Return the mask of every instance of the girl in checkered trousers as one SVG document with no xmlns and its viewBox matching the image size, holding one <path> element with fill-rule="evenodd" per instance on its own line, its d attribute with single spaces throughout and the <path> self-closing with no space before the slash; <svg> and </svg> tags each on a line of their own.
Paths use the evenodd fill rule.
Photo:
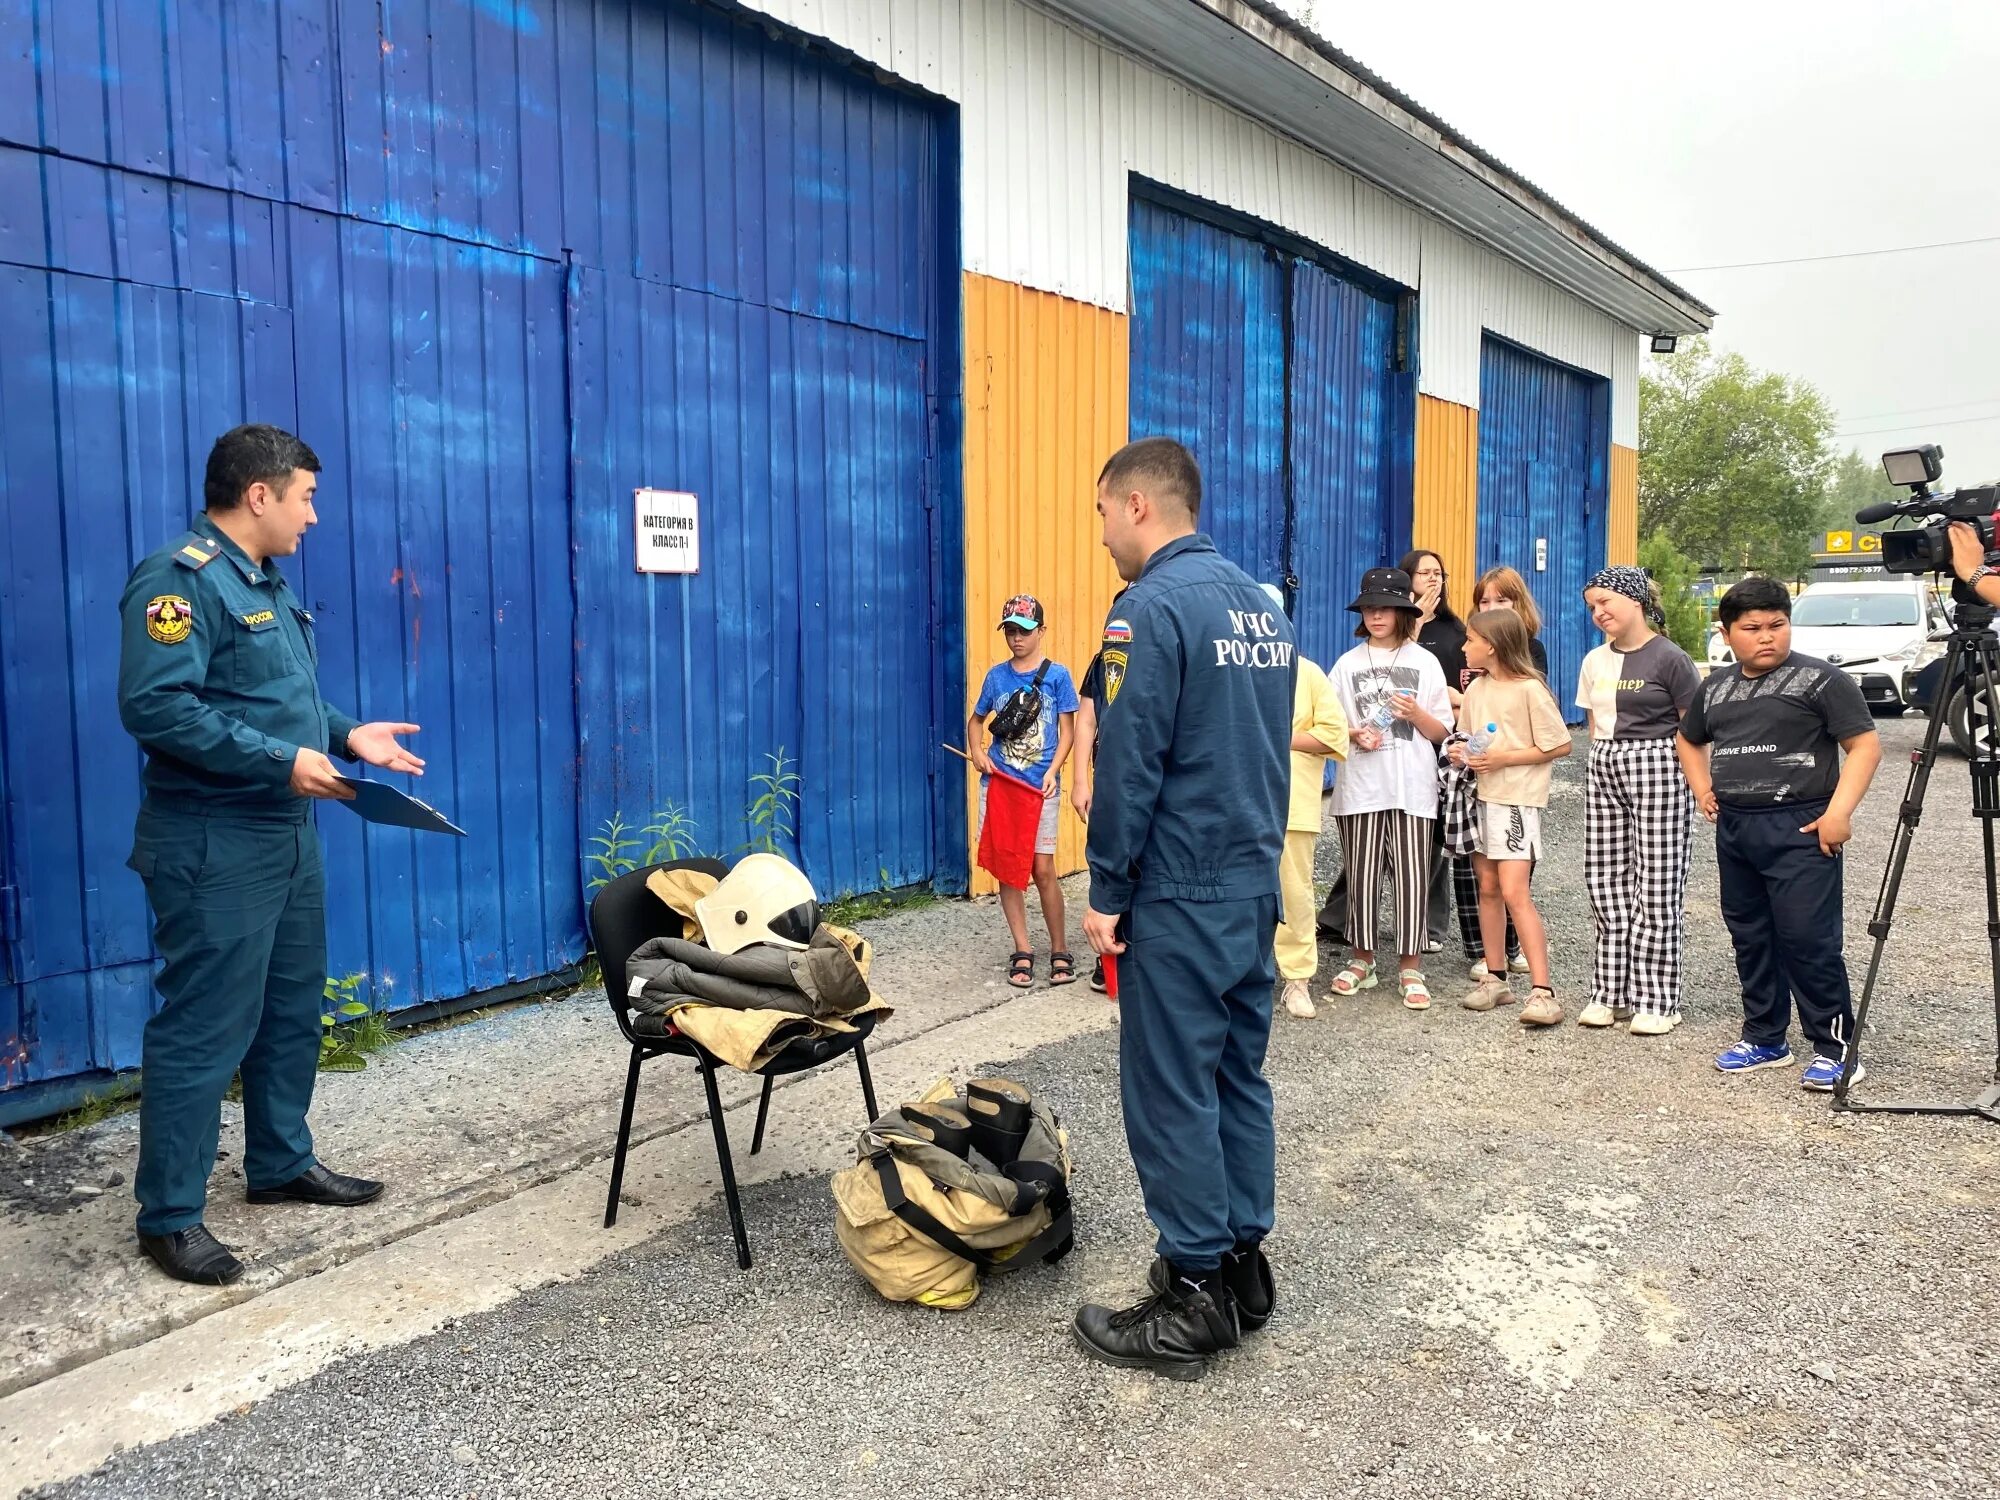
<svg viewBox="0 0 2000 1500">
<path fill-rule="evenodd" d="M 1468 733 L 1486 741 L 1476 755 L 1467 741 L 1453 740 L 1449 759 L 1476 772 L 1479 802 L 1474 866 L 1479 889 L 1480 925 L 1488 974 L 1460 1001 L 1464 1008 L 1483 1012 L 1513 1001 L 1504 936 L 1510 916 L 1529 966 L 1532 989 L 1519 1017 L 1525 1025 L 1556 1025 L 1564 1016 L 1552 984 L 1545 928 L 1530 891 L 1530 874 L 1542 851 L 1541 818 L 1547 803 L 1554 761 L 1568 755 L 1573 744 L 1559 708 L 1529 650 L 1529 634 L 1520 616 L 1511 610 L 1486 610 L 1475 614 L 1467 624 L 1465 663 L 1477 673 L 1464 692 L 1459 722 Z"/>
<path fill-rule="evenodd" d="M 1634 1035 L 1663 1035 L 1679 1024 L 1683 905 L 1694 804 L 1674 751 L 1675 733 L 1700 684 L 1688 654 L 1651 628 L 1656 592 L 1650 578 L 1637 567 L 1606 568 L 1588 580 L 1583 596 L 1607 642 L 1585 656 L 1574 702 L 1586 712 L 1592 742 L 1586 788 L 1586 881 L 1596 923 L 1592 997 L 1578 1024 L 1601 1028 L 1628 1019 Z"/>
</svg>

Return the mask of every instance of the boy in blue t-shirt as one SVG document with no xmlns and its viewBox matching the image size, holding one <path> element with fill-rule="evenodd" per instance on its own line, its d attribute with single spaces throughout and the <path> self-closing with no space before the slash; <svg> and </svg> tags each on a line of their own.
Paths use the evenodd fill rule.
<svg viewBox="0 0 2000 1500">
<path fill-rule="evenodd" d="M 1006 775 L 1038 790 L 1045 799 L 1036 838 L 1033 874 L 1051 944 L 1050 984 L 1069 984 L 1076 978 L 1073 955 L 1067 950 L 1064 904 L 1055 869 L 1062 768 L 1071 753 L 1078 696 L 1068 669 L 1046 658 L 1044 609 L 1034 597 L 1021 594 L 1006 601 L 1000 626 L 1012 657 L 988 670 L 966 728 L 971 763 L 981 772 L 981 812 L 984 819 L 986 782 L 993 774 Z M 1034 959 L 1027 921 L 1024 890 L 1002 884 L 999 898 L 1016 948 L 1009 957 L 1008 983 L 1018 989 L 1033 984 Z M 984 720 L 1021 690 L 1034 690 L 1040 698 L 1040 711 L 1016 737 L 983 747 L 980 732 Z"/>
</svg>

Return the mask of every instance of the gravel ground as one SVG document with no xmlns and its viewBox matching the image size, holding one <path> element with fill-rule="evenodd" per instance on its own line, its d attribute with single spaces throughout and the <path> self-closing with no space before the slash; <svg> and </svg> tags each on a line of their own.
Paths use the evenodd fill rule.
<svg viewBox="0 0 2000 1500">
<path fill-rule="evenodd" d="M 1690 893 L 1689 1023 L 1664 1040 L 1563 1028 L 1528 1035 L 1507 1013 L 1407 1012 L 1374 995 L 1336 1005 L 1311 1024 L 1278 1020 L 1271 1060 L 1280 1130 L 1279 1318 L 1194 1386 L 1088 1364 L 1071 1347 L 1067 1322 L 1080 1299 L 1124 1295 L 1142 1274 L 1150 1238 L 1121 1138 L 1114 1036 L 1092 1035 L 996 1063 L 1029 1082 L 1063 1112 L 1078 1153 L 1078 1251 L 1061 1266 L 996 1280 L 970 1312 L 948 1315 L 880 1303 L 833 1248 L 823 1182 L 784 1180 L 746 1195 L 757 1267 L 736 1273 L 719 1200 L 684 1230 L 410 1346 L 349 1361 L 208 1429 L 113 1461 L 46 1496 L 588 1497 L 642 1494 L 859 1496 L 941 1488 L 960 1495 L 1778 1496 L 1979 1494 L 2000 1480 L 2000 1358 L 1991 1350 L 2000 1138 L 1983 1122 L 1837 1118 L 1788 1071 L 1725 1079 L 1708 1065 L 1740 1021 L 1704 828 Z M 1962 762 L 1939 769 L 1878 1004 L 1869 1090 L 1970 1096 L 1990 1077 L 1992 1043 L 1978 859 Z M 1582 889 L 1580 764 L 1562 770 L 1538 893 L 1557 940 L 1557 980 L 1568 1004 L 1587 982 L 1588 914 Z M 1859 982 L 1867 921 L 1917 721 L 1884 725 L 1891 752 L 1850 859 L 1848 952 Z M 1432 970 L 1442 997 L 1458 993 L 1456 956 Z"/>
</svg>

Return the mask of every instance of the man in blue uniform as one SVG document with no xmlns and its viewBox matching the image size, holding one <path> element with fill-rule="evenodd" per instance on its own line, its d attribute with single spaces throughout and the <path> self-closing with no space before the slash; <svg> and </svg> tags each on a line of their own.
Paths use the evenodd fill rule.
<svg viewBox="0 0 2000 1500">
<path fill-rule="evenodd" d="M 1152 437 L 1126 445 L 1105 464 L 1096 495 L 1105 546 L 1129 586 L 1102 635 L 1107 702 L 1098 734 L 1095 796 L 1087 843 L 1091 893 L 1084 929 L 1096 952 L 1119 954 L 1121 1085 L 1127 1137 L 1158 1243 L 1149 1296 L 1122 1312 L 1088 1304 L 1076 1316 L 1075 1337 L 1096 1359 L 1183 1379 L 1200 1378 L 1209 1359 L 1271 1316 L 1275 1287 L 1261 1245 L 1275 1214 L 1272 1094 L 1261 1072 L 1272 1019 L 1280 863 L 1288 811 L 1295 654 L 1290 624 L 1257 584 L 1197 532 L 1202 483 L 1193 457 L 1176 441 Z"/>
<path fill-rule="evenodd" d="M 137 1227 L 142 1248 L 169 1276 L 220 1285 L 239 1277 L 244 1267 L 203 1225 L 207 1180 L 215 1159 L 223 1094 L 241 1070 L 249 1201 L 353 1205 L 376 1198 L 383 1184 L 332 1173 L 316 1161 L 306 1118 L 316 1077 L 326 965 L 323 868 L 312 799 L 350 798 L 328 754 L 420 775 L 423 764 L 396 740 L 415 724 L 355 722 L 320 699 L 312 621 L 272 559 L 293 554 L 313 523 L 319 460 L 301 440 L 274 427 L 251 424 L 218 438 L 207 460 L 204 511 L 188 534 L 138 564 L 123 594 L 119 699 L 122 722 L 147 753 L 131 865 L 145 882 L 162 966 L 156 981 L 163 1003 L 144 1031 Z"/>
</svg>

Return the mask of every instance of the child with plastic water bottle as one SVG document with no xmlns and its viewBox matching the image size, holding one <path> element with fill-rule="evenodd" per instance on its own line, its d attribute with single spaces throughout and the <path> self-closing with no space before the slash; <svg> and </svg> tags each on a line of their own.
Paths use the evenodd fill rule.
<svg viewBox="0 0 2000 1500">
<path fill-rule="evenodd" d="M 1465 1008 L 1483 1012 L 1513 1001 L 1505 949 L 1507 920 L 1510 915 L 1529 965 L 1532 990 L 1519 1018 L 1527 1025 L 1554 1025 L 1563 1017 L 1551 980 L 1545 927 L 1532 899 L 1528 876 L 1542 852 L 1540 818 L 1548 800 L 1553 761 L 1569 755 L 1572 741 L 1554 697 L 1530 655 L 1528 632 L 1519 617 L 1509 609 L 1477 612 L 1468 623 L 1465 651 L 1468 667 L 1483 674 L 1467 685 L 1460 711 L 1469 738 L 1450 747 L 1451 759 L 1477 772 L 1480 804 L 1474 867 L 1479 887 L 1480 925 L 1488 973 L 1461 1002 Z"/>
</svg>

